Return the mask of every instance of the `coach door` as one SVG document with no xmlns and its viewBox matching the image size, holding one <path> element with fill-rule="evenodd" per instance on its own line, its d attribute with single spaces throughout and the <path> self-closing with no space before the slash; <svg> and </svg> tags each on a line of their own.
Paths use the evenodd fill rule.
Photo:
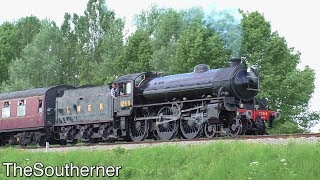
<svg viewBox="0 0 320 180">
<path fill-rule="evenodd" d="M 118 113 L 117 111 L 118 116 L 121 116 L 130 115 L 132 110 L 133 90 L 133 85 L 132 81 L 128 81 L 130 82 L 120 82 L 118 85 L 118 89 L 119 91 L 117 100 L 118 106 Z"/>
</svg>

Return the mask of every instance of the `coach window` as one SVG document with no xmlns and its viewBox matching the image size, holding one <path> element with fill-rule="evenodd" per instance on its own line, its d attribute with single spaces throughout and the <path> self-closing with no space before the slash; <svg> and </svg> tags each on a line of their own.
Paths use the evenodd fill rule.
<svg viewBox="0 0 320 180">
<path fill-rule="evenodd" d="M 2 110 L 2 118 L 9 118 L 10 116 L 10 101 L 6 101 L 3 103 Z"/>
<path fill-rule="evenodd" d="M 26 100 L 24 99 L 22 99 L 18 101 L 17 114 L 17 116 L 25 116 L 26 112 Z"/>
<path fill-rule="evenodd" d="M 42 99 L 39 99 L 38 106 L 38 112 L 42 112 L 42 105 L 43 107 Z"/>
</svg>

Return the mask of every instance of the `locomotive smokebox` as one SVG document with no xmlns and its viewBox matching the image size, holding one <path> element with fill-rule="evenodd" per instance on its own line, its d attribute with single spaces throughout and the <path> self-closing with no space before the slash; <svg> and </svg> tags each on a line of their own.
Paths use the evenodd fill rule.
<svg viewBox="0 0 320 180">
<path fill-rule="evenodd" d="M 241 64 L 241 59 L 239 58 L 232 58 L 230 61 L 230 67 L 237 66 Z"/>
</svg>

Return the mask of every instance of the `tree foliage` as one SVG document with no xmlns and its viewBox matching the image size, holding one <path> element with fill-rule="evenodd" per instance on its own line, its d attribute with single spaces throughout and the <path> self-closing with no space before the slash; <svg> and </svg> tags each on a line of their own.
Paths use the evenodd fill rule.
<svg viewBox="0 0 320 180">
<path fill-rule="evenodd" d="M 102 46 L 107 44 L 104 39 L 109 31 L 115 31 L 111 29 L 116 27 L 121 29 L 122 21 L 116 18 L 114 12 L 107 9 L 106 4 L 104 0 L 90 0 L 87 5 L 86 9 L 83 16 L 81 16 L 74 14 L 72 18 L 68 15 L 65 16 L 65 22 L 62 28 L 66 27 L 72 37 L 71 38 L 75 40 L 76 43 L 72 52 L 76 52 L 72 58 L 76 59 L 75 60 L 75 67 L 76 65 L 78 70 L 74 77 L 78 78 L 81 85 L 90 83 L 99 82 L 103 82 L 102 78 L 98 78 L 93 77 L 95 69 L 96 65 L 101 63 L 103 60 L 102 56 L 108 51 L 106 47 Z M 114 25 L 119 23 L 120 25 Z"/>
<path fill-rule="evenodd" d="M 89 0 L 83 15 L 65 13 L 64 21 L 60 27 L 53 22 L 46 20 L 40 20 L 32 16 L 23 18 L 15 22 L 6 22 L 0 25 L 0 74 L 1 92 L 5 92 L 53 85 L 68 84 L 76 86 L 88 84 L 100 85 L 110 83 L 117 77 L 121 75 L 146 71 L 159 71 L 165 74 L 173 74 L 191 72 L 196 64 L 208 64 L 211 69 L 225 67 L 231 57 L 245 56 L 248 63 L 256 68 L 260 75 L 261 84 L 259 96 L 267 98 L 274 109 L 279 109 L 283 116 L 277 123 L 273 133 L 304 131 L 310 121 L 318 117 L 313 112 L 307 113 L 307 106 L 314 88 L 315 71 L 308 66 L 301 70 L 296 67 L 300 61 L 300 53 L 289 47 L 285 39 L 276 32 L 272 32 L 270 23 L 258 12 L 241 12 L 241 19 L 232 12 L 224 11 L 220 13 L 212 12 L 207 16 L 202 9 L 196 8 L 178 11 L 170 8 L 159 8 L 155 6 L 148 11 L 143 11 L 135 17 L 136 31 L 127 37 L 124 31 L 125 21 L 116 17 L 115 13 L 107 8 L 105 0 Z"/>
<path fill-rule="evenodd" d="M 270 102 L 273 108 L 281 110 L 282 117 L 279 123 L 281 124 L 288 121 L 293 121 L 297 119 L 295 117 L 306 111 L 307 106 L 315 87 L 314 83 L 315 77 L 315 73 L 310 67 L 306 67 L 302 70 L 297 69 L 297 66 L 300 61 L 300 52 L 295 52 L 293 48 L 289 48 L 284 38 L 279 36 L 277 32 L 271 32 L 271 26 L 269 22 L 267 22 L 261 14 L 257 12 L 251 13 L 243 13 L 242 25 L 243 29 L 243 34 L 242 53 L 248 60 L 251 64 L 256 66 L 261 78 L 261 91 L 258 96 L 267 98 Z"/>
<path fill-rule="evenodd" d="M 15 37 L 15 29 L 13 24 L 8 22 L 6 22 L 0 26 L 0 82 L 2 82 L 8 78 L 8 67 L 12 59 L 15 58 L 16 55 L 14 49 L 15 41 L 14 43 Z"/>
<path fill-rule="evenodd" d="M 103 41 L 101 45 L 101 46 L 104 50 L 104 51 L 101 55 L 102 61 L 100 62 L 92 62 L 91 65 L 92 68 L 91 75 L 93 78 L 93 83 L 96 84 L 102 84 L 109 83 L 113 80 L 118 76 L 123 74 L 124 72 L 123 71 L 119 71 L 118 67 L 120 66 L 122 56 L 124 52 L 123 31 L 124 27 L 124 23 L 122 20 L 118 19 L 114 21 L 114 22 L 110 27 L 110 29 L 104 34 Z"/>
<path fill-rule="evenodd" d="M 131 37 L 130 35 L 127 45 L 125 46 L 124 53 L 121 59 L 119 64 L 122 71 L 123 69 L 125 73 L 134 73 L 141 72 L 150 71 L 151 69 L 149 61 L 150 61 L 152 55 L 152 51 L 151 42 L 149 36 L 147 32 L 143 30 L 137 30 Z"/>
<path fill-rule="evenodd" d="M 0 25 L 0 84 L 8 79 L 8 71 L 9 65 L 15 58 L 20 58 L 22 50 L 27 44 L 31 43 L 35 35 L 39 32 L 40 28 L 40 20 L 33 16 L 29 16 L 21 19 L 14 23 L 6 22 Z"/>
<path fill-rule="evenodd" d="M 44 87 L 53 85 L 60 84 L 61 81 L 60 76 L 61 78 L 62 47 L 59 45 L 62 41 L 62 36 L 58 28 L 53 22 L 44 21 L 42 27 L 40 31 L 35 37 L 32 43 L 28 44 L 22 51 L 21 57 L 14 60 L 9 68 L 10 76 L 8 83 L 13 85 L 13 91 L 19 89 L 14 89 L 14 87 L 20 87 L 16 85 L 22 81 L 27 82 L 26 87 Z"/>
<path fill-rule="evenodd" d="M 224 48 L 222 39 L 217 34 L 213 32 L 202 24 L 198 22 L 194 22 L 184 31 L 183 31 L 181 36 L 177 44 L 176 57 L 170 67 L 172 72 L 181 73 L 188 72 L 192 71 L 192 68 L 196 65 L 201 63 L 204 64 L 208 64 L 212 68 L 221 68 L 230 57 L 228 53 Z"/>
</svg>

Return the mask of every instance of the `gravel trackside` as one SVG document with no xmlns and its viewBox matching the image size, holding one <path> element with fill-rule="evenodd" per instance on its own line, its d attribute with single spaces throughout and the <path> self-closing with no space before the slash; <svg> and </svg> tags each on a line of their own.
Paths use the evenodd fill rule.
<svg viewBox="0 0 320 180">
<path fill-rule="evenodd" d="M 223 142 L 227 143 L 238 142 L 255 143 L 259 143 L 277 145 L 284 145 L 290 142 L 301 143 L 319 143 L 320 141 L 320 137 L 300 137 L 298 138 L 272 138 L 250 139 L 239 139 L 217 140 L 203 140 L 175 141 L 171 142 L 147 143 L 142 143 L 136 144 L 132 143 L 124 144 L 99 144 L 88 146 L 81 146 L 59 147 L 50 147 L 50 145 L 48 149 L 44 148 L 37 148 L 23 149 L 28 151 L 37 152 L 45 152 L 43 151 L 52 152 L 62 151 L 83 150 L 108 150 L 116 148 L 132 149 L 139 148 L 145 148 L 166 145 L 178 145 L 182 146 L 199 145 L 212 143 Z"/>
</svg>

